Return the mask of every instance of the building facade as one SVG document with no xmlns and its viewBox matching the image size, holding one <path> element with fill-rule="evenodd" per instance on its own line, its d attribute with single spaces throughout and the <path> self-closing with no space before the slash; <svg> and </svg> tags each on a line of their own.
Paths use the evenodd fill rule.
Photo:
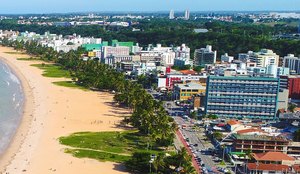
<svg viewBox="0 0 300 174">
<path fill-rule="evenodd" d="M 109 56 L 126 56 L 124 55 L 128 56 L 130 51 L 130 48 L 125 46 L 115 46 L 117 47 L 109 46 L 106 46 L 102 47 L 102 58 L 107 58 Z"/>
<path fill-rule="evenodd" d="M 214 114 L 220 117 L 231 118 L 237 118 L 242 119 L 244 118 L 255 119 L 274 120 L 276 117 L 278 96 L 279 90 L 279 86 L 280 80 L 276 78 L 259 77 L 225 76 L 210 76 L 207 78 L 206 101 L 206 105 L 205 110 L 206 114 Z"/>
<path fill-rule="evenodd" d="M 201 85 L 202 84 L 192 83 L 189 83 L 185 84 L 179 84 L 175 85 L 174 90 L 174 92 L 176 100 L 187 100 L 192 99 L 193 96 L 199 94 L 204 93 L 206 89 L 207 88 Z"/>
<path fill-rule="evenodd" d="M 290 69 L 290 73 L 293 74 L 299 74 L 300 72 L 300 58 L 296 57 L 292 54 L 288 54 L 288 55 L 284 57 L 283 62 L 283 66 Z"/>
<path fill-rule="evenodd" d="M 217 53 L 216 51 L 212 51 L 212 46 L 208 45 L 207 44 L 206 48 L 196 49 L 194 53 L 194 65 L 197 66 L 205 66 L 207 64 L 214 64 L 216 63 L 216 59 Z"/>
<path fill-rule="evenodd" d="M 279 56 L 271 50 L 266 49 L 262 49 L 261 51 L 253 53 L 254 54 L 250 56 L 250 60 L 253 62 L 256 62 L 258 67 L 267 67 L 269 65 L 274 65 L 278 66 L 279 60 Z"/>
</svg>

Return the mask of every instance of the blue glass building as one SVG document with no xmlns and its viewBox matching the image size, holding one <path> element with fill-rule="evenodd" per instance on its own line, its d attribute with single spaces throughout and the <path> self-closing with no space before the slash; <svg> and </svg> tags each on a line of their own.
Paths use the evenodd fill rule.
<svg viewBox="0 0 300 174">
<path fill-rule="evenodd" d="M 225 118 L 236 118 L 241 119 L 245 118 L 250 119 L 255 119 L 272 120 L 276 119 L 278 95 L 279 92 L 280 80 L 277 78 L 259 77 L 237 76 L 209 76 L 207 79 L 205 114 L 213 114 Z"/>
</svg>

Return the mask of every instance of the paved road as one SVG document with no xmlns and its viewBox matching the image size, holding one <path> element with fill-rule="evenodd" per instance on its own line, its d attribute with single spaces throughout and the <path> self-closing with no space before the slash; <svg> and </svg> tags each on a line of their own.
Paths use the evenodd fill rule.
<svg viewBox="0 0 300 174">
<path fill-rule="evenodd" d="M 207 155 L 201 154 L 201 152 L 199 151 L 212 147 L 212 145 L 206 142 L 204 142 L 198 137 L 202 137 L 198 134 L 201 134 L 201 132 L 197 131 L 190 131 L 194 129 L 190 128 L 186 128 L 188 129 L 180 129 L 185 139 L 188 138 L 191 149 L 195 154 L 196 157 L 200 157 L 206 168 L 210 169 L 216 166 L 216 163 L 212 160 L 212 156 L 211 155 Z M 174 118 L 178 125 L 182 125 L 184 124 L 189 126 L 193 126 L 192 125 L 190 122 L 186 121 L 180 117 L 175 116 Z M 198 144 L 198 146 L 192 146 L 196 144 Z"/>
<path fill-rule="evenodd" d="M 197 148 L 194 146 L 190 146 L 190 151 L 191 151 L 195 154 L 194 158 L 200 157 L 204 165 L 207 169 L 213 169 L 218 165 L 212 160 L 212 156 L 210 155 L 201 154 L 201 152 L 200 151 L 214 146 L 211 143 L 207 141 L 205 143 L 202 139 L 203 139 L 205 135 L 204 133 L 204 129 L 199 129 L 199 131 L 189 131 L 193 129 L 191 128 L 187 128 L 189 129 L 180 129 L 180 133 L 181 133 L 184 139 L 181 141 L 185 141 L 183 144 L 187 143 L 191 145 L 198 144 Z M 184 115 L 188 115 L 188 112 L 183 107 L 179 106 L 176 105 L 175 102 L 171 101 L 168 101 L 164 102 L 164 107 L 169 114 L 169 115 L 173 117 L 175 121 L 179 126 L 181 128 L 182 125 L 188 125 L 192 127 L 193 127 L 193 123 L 191 123 L 188 121 L 183 119 L 182 116 Z M 155 92 L 147 91 L 155 97 L 156 95 L 157 97 L 157 92 Z M 198 169 L 202 167 L 195 163 L 194 164 L 198 166 Z M 210 173 L 221 173 L 216 171 L 214 172 L 207 172 Z M 186 138 L 189 138 L 189 142 L 186 141 L 185 142 Z M 177 142 L 176 145 L 178 146 Z"/>
</svg>

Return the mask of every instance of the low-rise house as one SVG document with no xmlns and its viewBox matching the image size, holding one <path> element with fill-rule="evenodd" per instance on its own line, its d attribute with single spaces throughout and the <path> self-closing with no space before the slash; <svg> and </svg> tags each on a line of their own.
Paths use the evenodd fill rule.
<svg viewBox="0 0 300 174">
<path fill-rule="evenodd" d="M 192 99 L 193 96 L 198 94 L 206 92 L 205 91 L 206 87 L 201 85 L 202 84 L 194 83 L 189 83 L 185 84 L 176 84 L 174 88 L 174 94 L 176 99 L 179 100 L 185 100 Z"/>
<path fill-rule="evenodd" d="M 264 153 L 251 153 L 251 156 L 253 160 L 257 163 L 268 164 L 278 164 L 291 166 L 294 165 L 296 159 L 288 155 L 281 152 L 266 152 Z"/>
<path fill-rule="evenodd" d="M 271 164 L 253 163 L 248 163 L 247 166 L 247 174 L 278 174 L 282 174 L 289 173 L 290 169 L 289 166 L 285 165 L 275 164 Z"/>
</svg>

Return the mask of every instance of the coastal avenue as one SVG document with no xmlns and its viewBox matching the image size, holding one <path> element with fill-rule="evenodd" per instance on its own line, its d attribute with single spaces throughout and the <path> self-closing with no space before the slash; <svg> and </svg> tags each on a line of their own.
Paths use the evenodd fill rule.
<svg viewBox="0 0 300 174">
<path fill-rule="evenodd" d="M 209 148 L 212 148 L 213 146 L 209 141 L 205 141 L 201 140 L 205 137 L 204 129 L 199 129 L 196 131 L 193 130 L 194 123 L 193 123 L 182 118 L 182 116 L 186 114 L 186 110 L 185 109 L 181 107 L 176 105 L 173 101 L 166 101 L 164 107 L 171 117 L 172 116 L 179 127 L 179 131 L 182 135 L 184 139 L 183 138 L 183 143 L 187 143 L 191 152 L 195 159 L 200 158 L 201 162 L 199 161 L 197 165 L 200 168 L 204 171 L 203 173 L 209 172 L 210 173 L 221 173 L 217 171 L 215 166 L 217 165 L 213 160 L 213 156 L 209 154 L 202 154 L 201 150 L 202 151 L 204 151 Z M 182 129 L 182 125 L 185 125 L 187 128 Z"/>
</svg>

